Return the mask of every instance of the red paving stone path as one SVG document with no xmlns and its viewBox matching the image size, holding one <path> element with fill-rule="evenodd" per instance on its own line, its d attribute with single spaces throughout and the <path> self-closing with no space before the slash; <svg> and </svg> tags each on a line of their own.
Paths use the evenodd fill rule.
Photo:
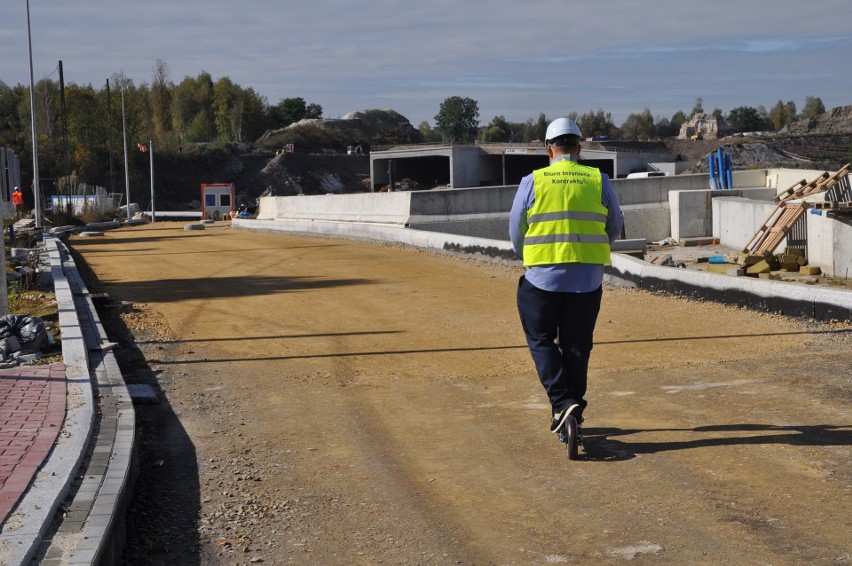
<svg viewBox="0 0 852 566">
<path fill-rule="evenodd" d="M 63 422 L 66 406 L 65 366 L 61 362 L 49 365 L 20 367 L 0 371 L 0 524 L 4 521 L 28 487 L 34 476 L 52 448 Z"/>
</svg>

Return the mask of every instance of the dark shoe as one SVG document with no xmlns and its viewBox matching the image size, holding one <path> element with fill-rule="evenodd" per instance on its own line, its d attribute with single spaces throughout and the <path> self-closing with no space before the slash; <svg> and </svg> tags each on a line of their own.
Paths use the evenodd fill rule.
<svg viewBox="0 0 852 566">
<path fill-rule="evenodd" d="M 566 419 L 570 414 L 574 414 L 578 421 L 578 423 L 583 421 L 580 415 L 582 409 L 581 405 L 577 403 L 573 403 L 558 412 L 554 413 L 550 428 L 551 433 L 555 433 L 562 429 Z"/>
</svg>

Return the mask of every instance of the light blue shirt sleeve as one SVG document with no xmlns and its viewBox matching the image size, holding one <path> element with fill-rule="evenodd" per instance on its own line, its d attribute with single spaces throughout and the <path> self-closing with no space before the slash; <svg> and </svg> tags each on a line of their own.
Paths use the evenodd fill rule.
<svg viewBox="0 0 852 566">
<path fill-rule="evenodd" d="M 606 230 L 611 244 L 619 238 L 623 225 L 623 216 L 614 190 L 610 182 L 608 175 L 602 173 L 602 203 L 608 210 L 606 222 Z"/>
<path fill-rule="evenodd" d="M 533 175 L 531 174 L 523 178 L 514 199 L 509 218 L 509 233 L 513 248 L 518 258 L 523 259 L 523 248 L 525 235 L 528 229 L 528 212 L 534 204 Z"/>
</svg>

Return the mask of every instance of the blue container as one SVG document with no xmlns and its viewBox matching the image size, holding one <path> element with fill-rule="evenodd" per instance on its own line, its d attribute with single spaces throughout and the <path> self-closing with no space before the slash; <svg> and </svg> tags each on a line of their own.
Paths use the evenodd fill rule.
<svg viewBox="0 0 852 566">
<path fill-rule="evenodd" d="M 718 185 L 720 189 L 727 189 L 727 181 L 724 168 L 725 161 L 724 158 L 724 151 L 721 147 L 716 150 L 717 166 L 717 173 L 719 181 Z"/>
<path fill-rule="evenodd" d="M 710 189 L 714 190 L 718 189 L 716 169 L 716 164 L 715 153 L 708 154 L 708 163 L 709 181 Z"/>
<path fill-rule="evenodd" d="M 734 188 L 733 184 L 732 175 L 732 166 L 731 155 L 726 152 L 725 157 L 726 174 L 727 188 L 730 189 Z"/>
</svg>

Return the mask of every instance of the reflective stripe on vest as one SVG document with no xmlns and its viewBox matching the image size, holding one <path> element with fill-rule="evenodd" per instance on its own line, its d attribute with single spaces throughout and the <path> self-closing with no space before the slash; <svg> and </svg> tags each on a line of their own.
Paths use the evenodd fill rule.
<svg viewBox="0 0 852 566">
<path fill-rule="evenodd" d="M 560 160 L 543 169 L 533 171 L 535 202 L 527 214 L 528 230 L 525 236 L 523 257 L 525 266 L 571 263 L 605 264 L 610 262 L 610 248 L 606 225 L 607 208 L 601 203 L 602 189 L 601 173 L 596 169 L 567 160 Z"/>
</svg>

